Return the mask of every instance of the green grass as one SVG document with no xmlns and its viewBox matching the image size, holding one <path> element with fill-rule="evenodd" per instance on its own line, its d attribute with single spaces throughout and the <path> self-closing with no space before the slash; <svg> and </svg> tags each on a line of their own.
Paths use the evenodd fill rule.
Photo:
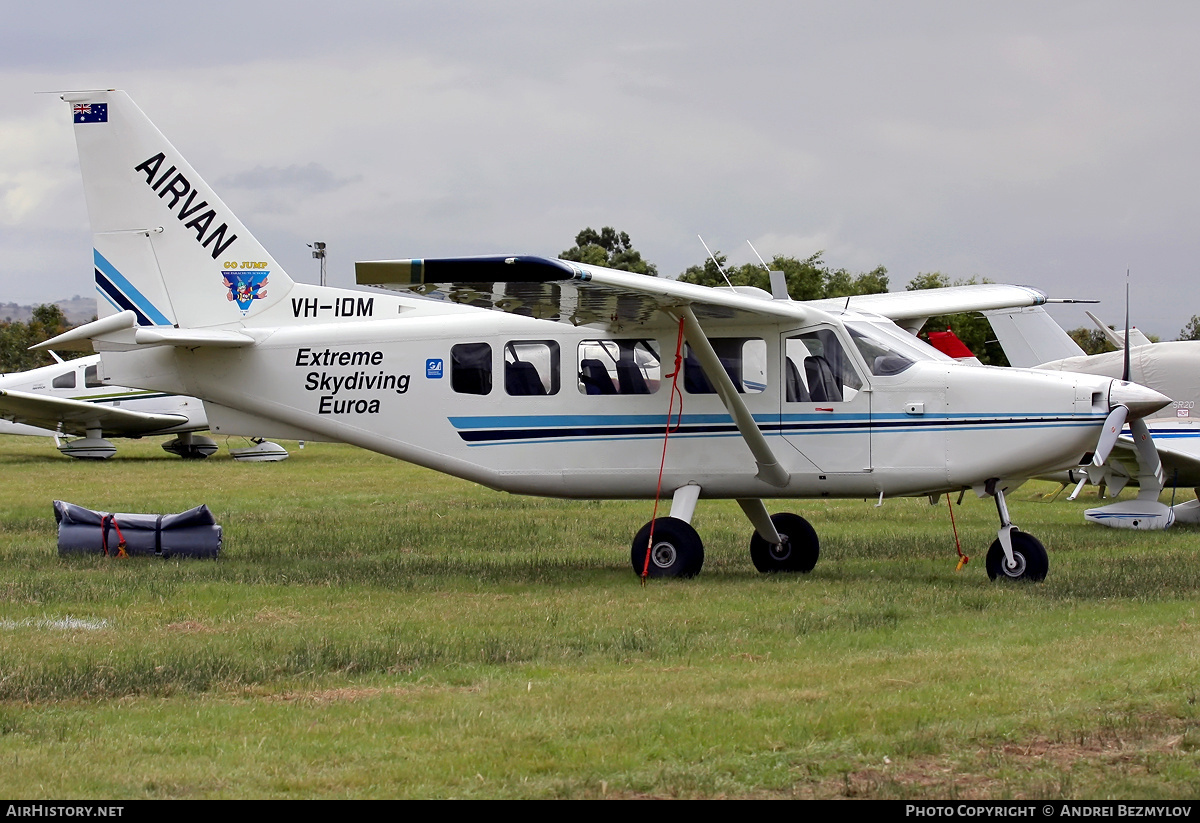
<svg viewBox="0 0 1200 823">
<path fill-rule="evenodd" d="M 1118 532 L 1082 522 L 1086 502 L 1045 501 L 1048 484 L 1029 484 L 1009 499 L 1014 519 L 1050 549 L 1050 575 L 1040 586 L 992 583 L 982 560 L 997 526 L 993 504 L 970 496 L 955 511 L 969 565 L 958 573 L 947 507 L 922 500 L 772 502 L 810 518 L 822 539 L 822 558 L 809 576 L 760 576 L 748 559 L 749 526 L 735 503 L 701 501 L 694 523 L 706 542 L 707 560 L 698 579 L 640 584 L 629 566 L 629 540 L 650 515 L 650 502 L 572 502 L 512 497 L 348 447 L 314 443 L 281 464 L 237 465 L 223 452 L 204 462 L 184 462 L 163 454 L 155 440 L 126 444 L 105 464 L 62 459 L 45 440 L 0 437 L 0 795 L 17 798 L 366 798 L 423 797 L 1193 798 L 1200 794 L 1200 639 L 1197 531 L 1183 526 L 1161 533 Z M 207 502 L 226 532 L 218 561 L 57 556 L 53 498 L 109 511 L 172 512 Z"/>
</svg>

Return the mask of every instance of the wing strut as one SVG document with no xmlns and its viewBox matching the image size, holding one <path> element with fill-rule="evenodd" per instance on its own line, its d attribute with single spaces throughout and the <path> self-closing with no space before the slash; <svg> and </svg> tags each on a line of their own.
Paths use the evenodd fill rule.
<svg viewBox="0 0 1200 823">
<path fill-rule="evenodd" d="M 719 358 L 698 322 L 690 306 L 685 305 L 667 310 L 673 315 L 684 320 L 684 331 L 686 340 L 692 348 L 706 376 L 715 389 L 753 455 L 759 469 L 756 477 L 773 486 L 784 487 L 790 481 L 790 475 L 779 463 L 754 419 L 722 365 Z"/>
</svg>

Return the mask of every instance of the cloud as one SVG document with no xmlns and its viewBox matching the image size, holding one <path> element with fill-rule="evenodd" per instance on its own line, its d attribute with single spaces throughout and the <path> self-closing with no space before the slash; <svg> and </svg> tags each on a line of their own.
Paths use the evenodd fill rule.
<svg viewBox="0 0 1200 823">
<path fill-rule="evenodd" d="M 224 177 L 218 180 L 218 185 L 262 191 L 267 190 L 285 190 L 309 194 L 328 193 L 342 188 L 347 185 L 361 181 L 363 175 L 353 175 L 339 178 L 315 161 L 302 166 L 295 164 L 284 167 L 273 167 L 257 166 L 253 169 Z"/>
<path fill-rule="evenodd" d="M 118 11 L 72 6 L 70 31 L 35 3 L 10 13 L 0 63 L 0 218 L 9 259 L 22 261 L 22 283 L 42 284 L 48 300 L 83 290 L 89 272 L 66 261 L 89 253 L 70 126 L 59 102 L 30 92 L 58 88 L 124 87 L 286 268 L 307 271 L 312 237 L 329 242 L 330 282 L 349 285 L 353 259 L 500 252 L 558 253 L 584 225 L 618 227 L 663 273 L 674 274 L 705 258 L 696 236 L 748 263 L 750 237 L 764 255 L 825 253 L 828 264 L 859 271 L 885 265 L 897 289 L 922 270 L 1021 282 L 1121 308 L 1125 268 L 1146 278 L 1139 326 L 1172 337 L 1200 307 L 1154 297 L 1160 293 L 1189 294 L 1200 253 L 1193 229 L 1200 215 L 1200 113 L 1193 105 L 1200 79 L 1189 63 L 1200 7 L 1167 1 L 1147 10 L 1118 2 L 975 4 L 921 0 L 900 4 L 869 2 L 656 3 L 596 2 L 345 3 L 336 14 L 315 15 L 324 6 L 213 1 L 205 19 L 238 19 L 237 33 L 215 41 L 210 27 L 195 25 L 194 8 L 137 2 Z"/>
</svg>

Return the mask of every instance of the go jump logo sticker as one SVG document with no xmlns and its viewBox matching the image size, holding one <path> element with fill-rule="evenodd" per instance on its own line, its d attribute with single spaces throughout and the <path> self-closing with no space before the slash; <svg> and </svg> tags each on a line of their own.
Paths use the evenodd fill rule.
<svg viewBox="0 0 1200 823">
<path fill-rule="evenodd" d="M 229 291 L 226 298 L 232 302 L 236 302 L 243 315 L 247 314 L 253 300 L 265 298 L 269 272 L 263 271 L 254 272 L 230 271 L 223 271 L 224 285 Z"/>
</svg>

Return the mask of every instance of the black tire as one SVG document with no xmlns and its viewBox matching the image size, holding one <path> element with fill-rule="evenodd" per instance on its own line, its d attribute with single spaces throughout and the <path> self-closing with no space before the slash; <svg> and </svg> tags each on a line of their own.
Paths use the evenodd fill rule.
<svg viewBox="0 0 1200 823">
<path fill-rule="evenodd" d="M 771 520 L 784 542 L 778 546 L 774 546 L 764 539 L 755 531 L 752 535 L 750 543 L 750 555 L 755 568 L 762 573 L 783 572 L 807 573 L 813 569 L 819 557 L 819 540 L 815 530 L 808 521 L 798 515 L 790 513 L 779 513 L 771 516 Z"/>
<path fill-rule="evenodd" d="M 1048 557 L 1045 547 L 1033 536 L 1014 529 L 1011 534 L 1013 552 L 1016 568 L 1008 569 L 1000 539 L 995 540 L 989 548 L 986 559 L 986 569 L 990 579 L 1024 580 L 1031 582 L 1041 582 L 1048 574 Z"/>
<path fill-rule="evenodd" d="M 701 571 L 704 559 L 703 543 L 695 529 L 687 522 L 671 517 L 663 517 L 646 524 L 636 535 L 631 546 L 631 563 L 636 574 L 641 575 L 646 568 L 649 577 L 668 577 L 691 578 Z M 653 523 L 653 544 L 651 548 L 649 562 L 647 566 L 647 548 Z"/>
</svg>

